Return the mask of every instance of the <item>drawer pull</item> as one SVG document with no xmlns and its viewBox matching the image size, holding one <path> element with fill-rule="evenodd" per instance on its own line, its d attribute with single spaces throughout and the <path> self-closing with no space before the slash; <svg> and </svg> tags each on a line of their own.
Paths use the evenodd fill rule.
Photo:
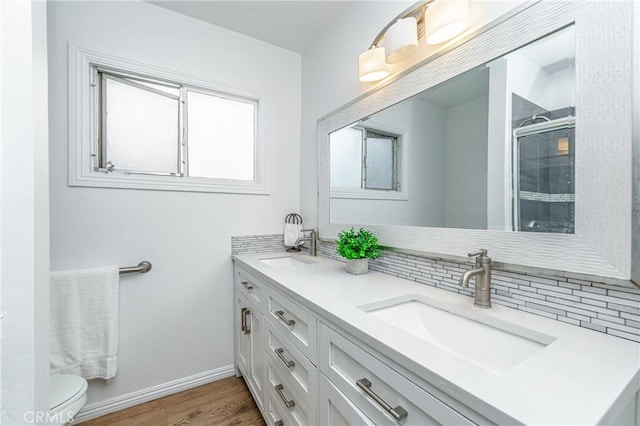
<svg viewBox="0 0 640 426">
<path fill-rule="evenodd" d="M 284 426 L 284 422 L 282 420 L 278 420 L 274 423 L 275 425 L 276 426 Z"/>
<path fill-rule="evenodd" d="M 291 368 L 295 366 L 295 362 L 292 360 L 288 360 L 284 357 L 283 352 L 284 354 L 284 349 L 282 348 L 278 348 L 274 349 L 274 351 L 287 368 Z"/>
<path fill-rule="evenodd" d="M 282 391 L 285 387 L 281 384 L 277 384 L 279 385 L 274 386 L 274 388 L 279 396 L 282 400 L 287 408 L 291 408 L 295 406 L 295 401 L 293 400 L 287 400 L 285 396 Z"/>
<path fill-rule="evenodd" d="M 284 315 L 284 311 L 280 310 L 274 312 L 277 317 L 288 326 L 291 326 L 295 324 L 295 321 L 292 319 L 287 319 Z"/>
<path fill-rule="evenodd" d="M 246 320 L 245 311 L 248 309 L 244 307 L 242 308 L 241 309 L 241 331 L 246 331 Z"/>
<path fill-rule="evenodd" d="M 242 281 L 241 283 L 246 289 L 250 291 L 253 290 L 254 287 L 251 285 L 246 281 Z"/>
<path fill-rule="evenodd" d="M 243 322 L 244 326 L 243 330 L 245 335 L 247 335 L 251 333 L 251 329 L 250 329 L 247 321 L 247 317 L 251 314 L 251 311 L 248 309 L 250 308 L 243 308 Z"/>
<path fill-rule="evenodd" d="M 396 421 L 400 421 L 404 419 L 408 416 L 408 412 L 400 406 L 393 408 L 388 404 L 374 392 L 371 389 L 372 384 L 368 379 L 364 378 L 356 381 L 357 386 L 363 390 L 365 394 L 371 398 L 393 417 Z"/>
</svg>

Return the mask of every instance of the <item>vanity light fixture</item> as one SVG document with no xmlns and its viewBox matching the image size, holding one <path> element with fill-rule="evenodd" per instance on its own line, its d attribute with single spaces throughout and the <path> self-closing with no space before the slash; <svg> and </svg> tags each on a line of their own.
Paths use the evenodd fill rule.
<svg viewBox="0 0 640 426">
<path fill-rule="evenodd" d="M 394 63 L 399 62 L 408 56 L 411 52 L 417 48 L 418 44 L 417 23 L 417 19 L 412 16 L 397 20 L 386 32 L 383 40 L 387 63 Z"/>
<path fill-rule="evenodd" d="M 419 38 L 424 37 L 427 44 L 439 44 L 451 39 L 466 29 L 468 22 L 468 0 L 423 0 L 416 3 L 395 17 L 375 38 L 368 49 L 359 56 L 359 80 L 365 82 L 371 82 L 380 80 L 390 75 L 389 64 L 400 62 L 410 57 L 417 50 Z"/>
<path fill-rule="evenodd" d="M 425 16 L 425 40 L 427 44 L 433 45 L 442 43 L 454 37 L 464 31 L 468 24 L 468 4 L 466 0 L 438 0 L 431 4 L 428 12 Z"/>
</svg>

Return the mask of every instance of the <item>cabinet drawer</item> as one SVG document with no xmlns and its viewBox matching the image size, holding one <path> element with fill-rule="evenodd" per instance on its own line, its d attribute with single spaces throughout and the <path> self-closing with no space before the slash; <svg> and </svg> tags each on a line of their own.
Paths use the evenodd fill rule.
<svg viewBox="0 0 640 426">
<path fill-rule="evenodd" d="M 358 425 L 361 426 L 373 426 L 374 424 L 350 401 L 322 374 L 320 374 L 320 391 L 319 414 L 319 425 L 344 426 Z"/>
<path fill-rule="evenodd" d="M 236 287 L 260 312 L 264 312 L 264 295 L 266 292 L 266 285 L 260 280 L 256 278 L 245 270 L 240 267 L 236 266 L 235 271 L 235 277 Z"/>
<path fill-rule="evenodd" d="M 276 366 L 280 368 L 282 374 L 289 379 L 293 387 L 293 391 L 302 398 L 310 405 L 314 401 L 317 390 L 317 369 L 305 356 L 274 327 L 271 323 L 267 321 L 266 336 L 266 352 Z"/>
<path fill-rule="evenodd" d="M 316 366 L 317 330 L 317 324 L 316 319 L 308 310 L 301 307 L 294 302 L 282 295 L 269 289 L 267 298 L 268 311 L 267 315 L 269 320 L 282 335 L 287 339 L 305 356 Z"/>
<path fill-rule="evenodd" d="M 288 416 L 285 412 L 286 408 L 282 406 L 282 403 L 278 401 L 279 397 L 273 392 L 268 391 L 266 398 L 265 412 L 267 425 L 276 426 L 290 426 L 291 424 Z"/>
<path fill-rule="evenodd" d="M 323 349 L 320 361 L 320 369 L 346 397 L 352 401 L 362 412 L 376 424 L 427 425 L 472 425 L 472 422 L 435 397 L 416 385 L 384 363 L 325 325 L 321 323 L 320 332 L 320 344 Z"/>
<path fill-rule="evenodd" d="M 315 413 L 301 396 L 296 394 L 292 385 L 281 373 L 279 368 L 274 365 L 274 361 L 267 357 L 267 376 L 268 374 L 267 386 L 269 395 L 268 399 L 279 407 L 279 412 L 285 416 L 284 423 L 288 425 L 297 425 L 304 426 L 316 424 Z"/>
</svg>

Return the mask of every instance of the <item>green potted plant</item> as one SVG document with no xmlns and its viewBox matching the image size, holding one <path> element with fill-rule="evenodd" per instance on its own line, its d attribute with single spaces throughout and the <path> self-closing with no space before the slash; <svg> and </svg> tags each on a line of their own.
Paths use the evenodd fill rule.
<svg viewBox="0 0 640 426">
<path fill-rule="evenodd" d="M 341 256 L 347 259 L 346 266 L 347 272 L 358 275 L 368 272 L 368 259 L 374 259 L 380 257 L 380 255 L 377 237 L 372 233 L 362 228 L 356 232 L 353 227 L 349 230 L 340 232 L 337 237 L 336 244 L 337 244 L 336 253 Z"/>
</svg>

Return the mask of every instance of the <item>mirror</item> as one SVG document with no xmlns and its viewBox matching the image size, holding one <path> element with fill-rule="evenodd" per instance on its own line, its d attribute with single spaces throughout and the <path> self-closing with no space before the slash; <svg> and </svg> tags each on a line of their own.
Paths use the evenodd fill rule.
<svg viewBox="0 0 640 426">
<path fill-rule="evenodd" d="M 343 228 L 365 226 L 377 235 L 382 246 L 430 257 L 467 261 L 466 253 L 479 248 L 488 249 L 494 262 L 502 269 L 562 276 L 628 286 L 632 267 L 631 224 L 632 220 L 633 62 L 633 21 L 619 18 L 633 15 L 631 2 L 540 2 L 530 2 L 481 28 L 475 29 L 405 72 L 395 76 L 318 121 L 318 222 L 322 239 L 333 239 Z M 555 51 L 566 29 L 575 33 L 575 55 L 544 64 L 545 72 L 554 74 L 552 63 L 566 68 L 557 76 L 575 80 L 573 96 L 564 94 L 565 101 L 551 106 L 531 95 L 547 92 L 549 97 L 562 94 L 560 90 L 543 90 L 543 80 L 528 77 L 525 71 L 509 73 L 508 60 L 549 39 Z M 341 162 L 331 163 L 331 139 L 346 127 L 351 127 L 351 147 L 354 151 L 341 154 Z M 434 104 L 439 96 L 451 104 L 440 107 L 441 121 L 414 109 L 412 104 Z M 420 156 L 417 135 L 422 131 L 435 137 L 430 156 Z M 504 98 L 498 108 L 492 108 L 493 80 L 502 81 Z M 457 116 L 454 112 L 480 103 L 484 95 L 489 111 Z M 449 85 L 466 83 L 470 87 L 456 91 L 468 97 L 457 102 Z M 509 90 L 511 83 L 521 80 L 529 90 Z M 345 181 L 335 181 L 339 169 L 351 172 Z M 490 88 L 472 99 L 469 94 L 483 86 Z M 383 139 L 363 147 L 362 138 Z M 458 135 L 462 142 L 441 143 Z M 424 174 L 422 178 L 411 177 L 416 170 Z M 392 115 L 400 116 L 400 120 L 386 121 Z M 417 199 L 418 191 L 431 192 Z M 535 63 L 535 53 L 526 59 Z M 442 111 L 450 110 L 448 120 Z"/>
<path fill-rule="evenodd" d="M 358 121 L 329 134 L 330 191 L 330 222 L 339 224 L 392 225 L 574 234 L 575 223 L 575 27 L 571 25 Z"/>
</svg>

